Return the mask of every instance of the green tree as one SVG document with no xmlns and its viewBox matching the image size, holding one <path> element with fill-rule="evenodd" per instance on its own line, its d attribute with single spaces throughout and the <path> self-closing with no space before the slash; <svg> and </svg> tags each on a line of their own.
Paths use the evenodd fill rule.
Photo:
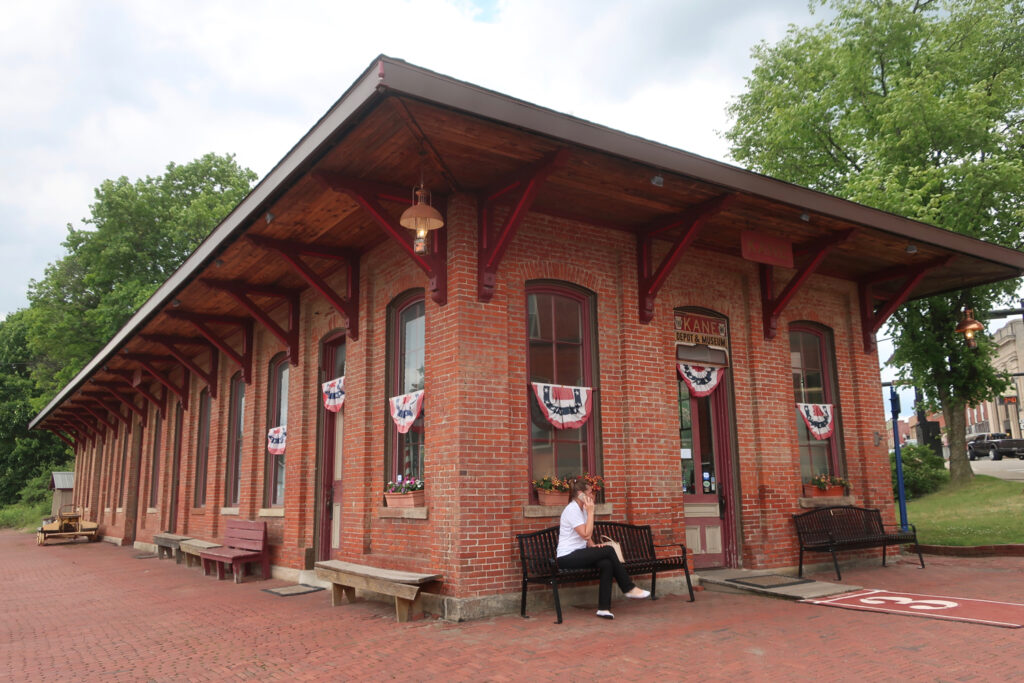
<svg viewBox="0 0 1024 683">
<path fill-rule="evenodd" d="M 813 4 L 832 8 L 834 16 L 811 27 L 792 27 L 777 45 L 759 44 L 753 50 L 755 65 L 744 92 L 730 105 L 734 126 L 727 132 L 733 158 L 752 169 L 897 214 L 1010 247 L 1020 248 L 1024 193 L 1024 22 L 1023 0 L 819 0 Z M 959 482 L 973 478 L 965 447 L 965 407 L 1004 389 L 1006 378 L 991 370 L 992 345 L 982 337 L 976 351 L 968 350 L 953 331 L 963 306 L 974 308 L 978 317 L 1005 302 L 1018 283 L 1012 281 L 907 303 L 889 321 L 896 349 L 891 361 L 901 379 L 921 388 L 928 407 L 943 409 L 949 435 L 952 479 Z"/>
<path fill-rule="evenodd" d="M 83 220 L 84 228 L 68 227 L 68 235 L 63 244 L 69 253 L 48 267 L 42 280 L 29 283 L 30 348 L 35 359 L 33 377 L 46 400 L 69 381 L 86 364 L 248 192 L 256 178 L 255 173 L 238 165 L 232 156 L 208 154 L 185 165 L 169 164 L 164 175 L 131 181 L 125 177 L 105 181 L 96 189 L 90 217 Z"/>
</svg>

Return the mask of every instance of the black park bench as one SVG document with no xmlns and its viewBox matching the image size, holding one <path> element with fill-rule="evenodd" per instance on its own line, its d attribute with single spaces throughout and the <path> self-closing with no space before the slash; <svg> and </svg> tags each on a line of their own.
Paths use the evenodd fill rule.
<svg viewBox="0 0 1024 683">
<path fill-rule="evenodd" d="M 624 559 L 623 566 L 630 576 L 651 575 L 651 599 L 656 599 L 656 574 L 678 570 L 684 570 L 690 603 L 695 599 L 689 570 L 686 559 L 686 550 L 684 544 L 654 545 L 651 526 L 599 521 L 594 523 L 593 538 L 599 539 L 603 536 L 608 536 L 620 544 Z M 527 589 L 530 583 L 551 585 L 557 617 L 556 623 L 562 623 L 562 614 L 557 587 L 561 584 L 598 580 L 601 572 L 596 567 L 579 569 L 568 569 L 559 566 L 556 556 L 559 528 L 555 526 L 535 532 L 517 535 L 523 574 L 522 579 L 521 616 L 526 617 Z M 655 548 L 678 547 L 680 552 L 666 557 L 656 557 Z"/>
<path fill-rule="evenodd" d="M 890 545 L 914 544 L 922 569 L 924 564 L 916 534 L 916 529 L 912 524 L 907 531 L 891 525 L 883 525 L 880 510 L 853 506 L 830 506 L 816 509 L 803 513 L 793 515 L 800 547 L 799 576 L 803 576 L 803 551 L 831 552 L 837 580 L 842 580 L 835 551 L 882 547 L 882 566 L 886 565 L 886 548 Z"/>
</svg>

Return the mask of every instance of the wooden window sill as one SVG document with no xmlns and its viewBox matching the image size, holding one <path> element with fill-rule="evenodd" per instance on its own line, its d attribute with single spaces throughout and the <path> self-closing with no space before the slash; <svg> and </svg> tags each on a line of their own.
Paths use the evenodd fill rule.
<svg viewBox="0 0 1024 683">
<path fill-rule="evenodd" d="M 560 517 L 561 513 L 565 509 L 565 505 L 555 505 L 551 506 L 537 505 L 523 505 L 523 515 L 527 518 L 545 518 Z M 609 503 L 595 504 L 595 515 L 609 515 L 613 514 L 613 505 Z"/>
</svg>

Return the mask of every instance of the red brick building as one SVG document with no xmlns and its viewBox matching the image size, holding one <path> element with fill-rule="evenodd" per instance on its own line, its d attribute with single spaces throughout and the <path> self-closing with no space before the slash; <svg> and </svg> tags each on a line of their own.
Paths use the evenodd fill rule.
<svg viewBox="0 0 1024 683">
<path fill-rule="evenodd" d="M 539 505 L 530 481 L 548 474 L 601 473 L 608 483 L 599 517 L 652 525 L 658 541 L 685 540 L 697 566 L 787 567 L 796 565 L 797 546 L 790 516 L 801 508 L 802 482 L 823 471 L 848 477 L 853 501 L 893 514 L 874 332 L 905 299 L 1021 275 L 1023 254 L 668 148 L 381 56 L 69 385 L 32 422 L 73 443 L 77 457 L 75 498 L 109 541 L 146 546 L 162 530 L 216 541 L 231 517 L 267 521 L 276 574 L 296 578 L 319 558 L 337 558 L 375 566 L 442 573 L 447 616 L 482 613 L 520 589 L 514 534 L 556 524 L 560 508 Z M 592 398 L 582 426 L 558 430 L 544 417 L 533 383 L 583 387 Z M 398 220 L 422 177 L 445 224 L 428 234 L 423 255 Z M 382 487 L 400 474 L 425 479 L 425 504 L 410 508 L 385 507 Z M 422 410 L 406 434 L 392 420 L 388 399 L 423 389 Z M 814 438 L 796 404 L 815 404 L 832 415 L 830 436 Z M 345 401 L 340 412 L 325 411 L 321 384 L 344 375 Z M 268 429 L 287 426 L 284 454 L 268 452 Z"/>
</svg>

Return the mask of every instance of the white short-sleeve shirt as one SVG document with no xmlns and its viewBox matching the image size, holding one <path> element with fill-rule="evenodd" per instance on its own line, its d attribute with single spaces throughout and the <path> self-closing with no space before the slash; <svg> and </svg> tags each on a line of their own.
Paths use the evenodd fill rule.
<svg viewBox="0 0 1024 683">
<path fill-rule="evenodd" d="M 564 509 L 560 518 L 559 540 L 556 553 L 556 557 L 561 557 L 579 549 L 587 547 L 587 541 L 576 532 L 576 527 L 587 524 L 587 513 L 573 500 Z"/>
</svg>

